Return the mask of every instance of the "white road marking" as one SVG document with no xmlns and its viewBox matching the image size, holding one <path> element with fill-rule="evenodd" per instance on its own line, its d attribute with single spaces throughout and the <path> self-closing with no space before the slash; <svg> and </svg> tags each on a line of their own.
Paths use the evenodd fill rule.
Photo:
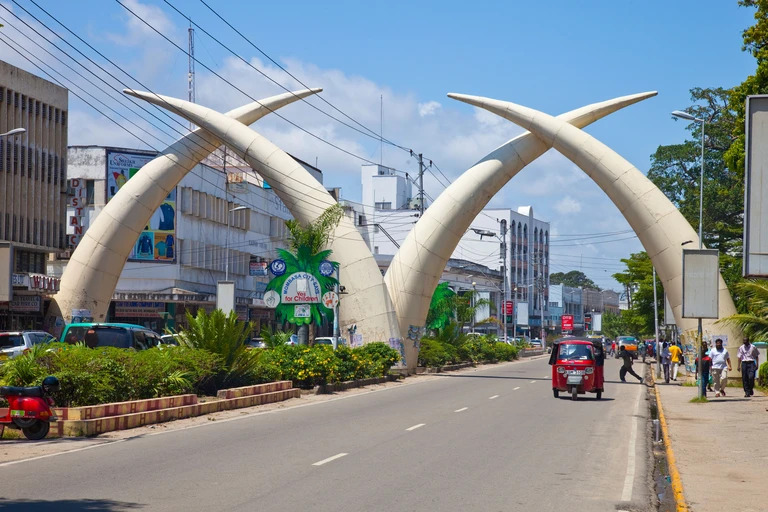
<svg viewBox="0 0 768 512">
<path fill-rule="evenodd" d="M 521 387 L 516 387 L 512 390 L 519 390 L 520 388 Z"/>
<path fill-rule="evenodd" d="M 496 398 L 500 395 L 494 395 L 488 398 L 491 400 Z"/>
<path fill-rule="evenodd" d="M 112 441 L 92 445 L 80 448 L 38 456 L 34 457 L 1 463 L 0 462 L 0 467 L 8 466 L 24 462 L 27 462 L 56 456 L 78 452 L 100 447 L 114 444 L 126 441 L 126 439 L 122 439 L 118 440 Z"/>
<path fill-rule="evenodd" d="M 455 412 L 457 413 L 460 412 L 464 411 L 468 409 L 468 407 L 464 407 L 454 411 Z"/>
<path fill-rule="evenodd" d="M 532 384 L 538 382 L 535 380 L 533 380 L 529 382 Z"/>
<path fill-rule="evenodd" d="M 348 453 L 340 453 L 338 454 L 333 456 L 317 462 L 312 464 L 314 466 L 320 466 L 332 461 L 348 455 Z"/>
<path fill-rule="evenodd" d="M 640 404 L 640 400 L 644 386 L 640 386 L 632 419 L 632 424 L 629 439 L 627 469 L 621 499 L 623 503 L 631 500 L 633 492 L 633 488 L 636 470 L 636 448 L 637 428 Z"/>
<path fill-rule="evenodd" d="M 413 426 L 406 429 L 406 431 L 412 431 L 424 426 L 426 425 L 422 423 L 423 424 L 418 424 Z"/>
</svg>

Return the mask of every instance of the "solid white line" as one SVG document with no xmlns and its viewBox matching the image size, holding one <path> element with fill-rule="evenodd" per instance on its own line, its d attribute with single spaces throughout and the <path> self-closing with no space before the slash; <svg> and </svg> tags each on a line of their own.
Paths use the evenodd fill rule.
<svg viewBox="0 0 768 512">
<path fill-rule="evenodd" d="M 422 423 L 423 424 L 418 424 L 413 426 L 406 429 L 406 431 L 412 431 L 424 426 L 426 425 Z"/>
<path fill-rule="evenodd" d="M 349 454 L 346 453 L 340 453 L 338 454 L 333 456 L 317 462 L 312 464 L 314 466 L 320 466 L 327 463 L 345 456 Z"/>
<path fill-rule="evenodd" d="M 519 390 L 520 388 L 521 387 L 516 387 L 512 390 Z"/>
<path fill-rule="evenodd" d="M 633 492 L 633 487 L 636 469 L 636 442 L 638 426 L 638 420 L 640 400 L 644 386 L 641 386 L 640 389 L 631 421 L 632 423 L 629 439 L 627 469 L 621 499 L 623 503 L 631 500 Z"/>
<path fill-rule="evenodd" d="M 126 439 L 121 439 L 119 440 L 111 441 L 92 445 L 80 448 L 38 456 L 34 457 L 1 463 L 0 462 L 0 467 L 3 467 L 26 462 L 53 457 L 55 456 L 73 453 L 83 451 L 108 445 L 110 445 L 126 441 Z"/>
<path fill-rule="evenodd" d="M 455 412 L 457 413 L 460 412 L 464 411 L 468 409 L 468 407 L 464 407 L 454 411 Z"/>
<path fill-rule="evenodd" d="M 491 400 L 497 398 L 498 398 L 499 395 L 494 395 L 488 398 Z"/>
</svg>

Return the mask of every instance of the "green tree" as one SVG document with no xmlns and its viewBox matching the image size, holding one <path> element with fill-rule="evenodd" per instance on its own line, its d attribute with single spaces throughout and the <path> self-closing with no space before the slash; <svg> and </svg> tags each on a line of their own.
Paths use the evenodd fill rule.
<svg viewBox="0 0 768 512">
<path fill-rule="evenodd" d="M 431 330 L 438 330 L 442 329 L 450 323 L 455 317 L 454 298 L 456 294 L 449 286 L 449 282 L 443 282 L 438 284 L 433 294 L 427 316 L 426 327 Z"/>
<path fill-rule="evenodd" d="M 560 284 L 564 284 L 565 286 L 576 287 L 581 287 L 590 289 L 601 290 L 598 286 L 581 271 L 574 270 L 566 273 L 558 272 L 550 274 L 550 283 L 555 285 Z"/>
<path fill-rule="evenodd" d="M 614 279 L 623 285 L 627 293 L 629 308 L 622 312 L 621 316 L 624 323 L 623 327 L 632 334 L 639 335 L 654 333 L 653 273 L 651 260 L 645 252 L 631 254 L 630 258 L 620 260 L 628 267 L 624 272 L 613 274 Z M 657 300 L 656 307 L 661 313 L 663 310 L 663 294 L 661 284 L 657 275 Z"/>
<path fill-rule="evenodd" d="M 768 336 L 768 280 L 745 280 L 735 286 L 749 299 L 750 312 L 742 313 L 736 313 L 719 321 L 723 323 L 733 325 L 741 329 L 745 335 L 749 336 L 752 340 L 765 340 Z"/>
</svg>

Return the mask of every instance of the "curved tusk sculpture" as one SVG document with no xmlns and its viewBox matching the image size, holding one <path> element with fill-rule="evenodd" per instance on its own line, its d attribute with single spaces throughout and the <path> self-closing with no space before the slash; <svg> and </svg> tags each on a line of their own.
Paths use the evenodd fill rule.
<svg viewBox="0 0 768 512">
<path fill-rule="evenodd" d="M 445 190 L 425 212 L 411 231 L 393 259 L 385 276 L 385 280 L 396 309 L 401 329 L 410 327 L 412 333 L 419 326 L 424 326 L 431 298 L 448 260 L 474 219 L 496 193 L 526 165 L 552 147 L 530 133 L 525 133 L 507 142 L 489 154 L 465 172 Z M 631 95 L 593 104 L 562 114 L 557 118 L 581 128 L 617 110 L 656 95 L 654 91 Z M 418 352 L 418 344 L 410 343 L 406 350 Z"/>
<path fill-rule="evenodd" d="M 610 148 L 585 132 L 547 114 L 512 103 L 479 97 L 456 94 L 448 94 L 453 98 L 485 109 L 507 119 L 532 132 L 546 143 L 551 145 L 581 168 L 611 199 L 636 233 L 658 272 L 678 326 L 684 330 L 697 330 L 697 320 L 682 318 L 682 243 L 691 239 L 698 245 L 697 233 L 667 197 L 640 171 Z M 711 334 L 724 334 L 729 336 L 729 347 L 737 346 L 742 334 L 731 327 L 713 324 L 715 320 L 703 320 L 704 328 Z M 720 276 L 719 293 L 719 318 L 734 314 L 736 310 L 724 280 Z"/>
<path fill-rule="evenodd" d="M 294 217 L 301 223 L 312 222 L 336 202 L 320 183 L 290 156 L 258 133 L 235 120 L 211 109 L 179 99 L 142 92 L 126 90 L 125 92 L 172 111 L 203 128 L 222 140 L 242 157 L 267 180 Z M 335 230 L 331 247 L 334 257 L 340 263 L 340 281 L 345 284 L 347 291 L 339 316 L 340 326 L 356 324 L 365 341 L 384 341 L 399 337 L 400 330 L 394 308 L 375 259 L 350 219 L 344 216 Z"/>
<path fill-rule="evenodd" d="M 202 129 L 198 128 L 164 150 L 160 156 L 145 165 L 133 178 L 129 180 L 105 206 L 84 235 L 71 257 L 61 278 L 60 291 L 53 297 L 47 317 L 63 317 L 68 323 L 71 319 L 71 309 L 89 309 L 95 321 L 104 321 L 108 307 L 123 268 L 133 246 L 152 215 L 160 206 L 170 192 L 194 166 L 221 145 L 221 141 Z M 322 88 L 313 88 L 274 96 L 233 109 L 224 115 L 250 125 L 273 111 L 310 95 L 320 92 Z"/>
</svg>

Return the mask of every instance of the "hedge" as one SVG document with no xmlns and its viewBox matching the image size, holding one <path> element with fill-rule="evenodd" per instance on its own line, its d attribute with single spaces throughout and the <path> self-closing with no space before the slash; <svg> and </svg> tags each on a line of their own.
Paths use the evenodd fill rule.
<svg viewBox="0 0 768 512">
<path fill-rule="evenodd" d="M 491 337 L 482 336 L 464 340 L 457 346 L 447 342 L 432 338 L 422 338 L 419 354 L 419 366 L 439 367 L 449 364 L 465 362 L 478 362 L 485 361 L 489 362 L 510 361 L 518 358 L 518 347 L 496 341 Z"/>
</svg>

